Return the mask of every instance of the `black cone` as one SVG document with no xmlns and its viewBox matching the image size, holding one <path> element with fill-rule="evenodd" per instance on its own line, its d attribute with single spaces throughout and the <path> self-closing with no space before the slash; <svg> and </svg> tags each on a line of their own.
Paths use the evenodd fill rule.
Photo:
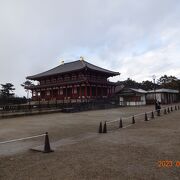
<svg viewBox="0 0 180 180">
<path fill-rule="evenodd" d="M 154 112 L 152 110 L 151 117 L 153 120 L 154 118 Z"/>
<path fill-rule="evenodd" d="M 46 132 L 45 139 L 44 152 L 45 153 L 49 153 L 54 151 L 52 150 L 51 149 L 49 139 L 48 132 Z"/>
<path fill-rule="evenodd" d="M 148 121 L 147 113 L 145 113 L 145 121 Z"/>
<path fill-rule="evenodd" d="M 133 115 L 132 120 L 132 124 L 135 124 L 135 119 Z"/>
<path fill-rule="evenodd" d="M 105 121 L 103 129 L 103 133 L 107 133 L 107 130 L 106 123 Z"/>
<path fill-rule="evenodd" d="M 164 110 L 164 114 L 167 114 L 166 107 Z"/>
<path fill-rule="evenodd" d="M 102 133 L 102 122 L 100 122 L 99 129 L 99 133 Z"/>
<path fill-rule="evenodd" d="M 119 128 L 122 128 L 123 127 L 122 120 L 123 119 L 120 119 L 119 126 Z"/>
<path fill-rule="evenodd" d="M 170 110 L 168 106 L 168 111 L 167 109 L 168 113 L 170 113 Z"/>
</svg>

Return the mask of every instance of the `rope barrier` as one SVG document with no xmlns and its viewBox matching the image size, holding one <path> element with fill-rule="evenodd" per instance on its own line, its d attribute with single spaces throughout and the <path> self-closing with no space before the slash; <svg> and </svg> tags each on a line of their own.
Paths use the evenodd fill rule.
<svg viewBox="0 0 180 180">
<path fill-rule="evenodd" d="M 131 119 L 133 116 L 136 117 L 143 115 L 146 113 L 139 113 L 140 114 L 136 114 L 128 117 L 123 117 L 123 119 Z M 148 114 L 149 114 L 153 112 L 159 112 L 157 111 L 165 109 L 168 107 L 164 107 L 160 109 L 159 109 L 146 112 L 147 115 Z M 115 119 L 117 120 L 107 121 L 105 122 L 108 124 L 119 121 L 119 119 Z"/>
<path fill-rule="evenodd" d="M 117 120 L 108 121 L 105 123 L 109 124 L 110 123 L 119 121 L 119 119 L 115 119 Z"/>
<path fill-rule="evenodd" d="M 126 128 L 133 125 L 134 124 L 130 124 L 128 125 L 121 128 Z"/>
<path fill-rule="evenodd" d="M 41 134 L 39 135 L 33 136 L 22 138 L 15 139 L 6 141 L 0 142 L 0 144 L 4 144 L 14 142 L 25 140 L 31 139 L 44 136 L 47 134 Z"/>
<path fill-rule="evenodd" d="M 130 126 L 135 123 L 135 117 L 141 116 L 144 115 L 145 121 L 146 121 L 150 120 L 148 118 L 148 114 L 152 114 L 151 115 L 152 120 L 154 117 L 154 113 L 157 112 L 157 116 L 160 116 L 161 113 L 164 109 L 164 114 L 167 114 L 167 112 L 165 112 L 167 108 L 169 110 L 170 107 L 172 112 L 173 110 L 173 106 L 166 106 L 168 107 L 163 107 L 163 108 L 150 111 L 142 113 L 141 113 L 127 117 L 120 118 L 120 119 L 121 120 L 117 119 L 110 121 L 105 121 L 103 129 L 103 133 L 107 133 L 107 124 L 116 123 L 114 122 L 119 122 L 119 128 L 126 128 Z M 122 124 L 122 118 L 123 120 L 132 119 L 132 123 L 128 125 L 123 127 Z M 177 109 L 176 105 L 175 106 L 174 104 L 175 110 L 180 109 L 180 108 L 179 105 Z M 100 124 L 101 126 L 98 127 L 102 129 L 102 125 L 103 124 Z"/>
</svg>

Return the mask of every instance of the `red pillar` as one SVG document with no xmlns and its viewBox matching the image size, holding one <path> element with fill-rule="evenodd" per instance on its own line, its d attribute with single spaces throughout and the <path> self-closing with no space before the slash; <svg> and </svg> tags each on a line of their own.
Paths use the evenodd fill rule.
<svg viewBox="0 0 180 180">
<path fill-rule="evenodd" d="M 84 95 L 86 99 L 87 97 L 87 85 L 85 85 L 85 89 L 84 92 L 85 90 Z"/>
<path fill-rule="evenodd" d="M 51 99 L 53 99 L 53 89 L 52 87 L 51 94 Z"/>
<path fill-rule="evenodd" d="M 72 99 L 74 99 L 74 85 L 72 85 Z"/>
<path fill-rule="evenodd" d="M 67 85 L 66 87 L 66 100 L 67 98 Z"/>
<path fill-rule="evenodd" d="M 58 87 L 58 99 L 60 99 L 60 87 Z"/>
<path fill-rule="evenodd" d="M 81 84 L 79 87 L 79 91 L 80 95 L 79 93 L 81 99 L 82 99 L 82 95 L 81 88 Z"/>
<path fill-rule="evenodd" d="M 92 98 L 92 86 L 90 84 L 90 98 Z"/>
</svg>

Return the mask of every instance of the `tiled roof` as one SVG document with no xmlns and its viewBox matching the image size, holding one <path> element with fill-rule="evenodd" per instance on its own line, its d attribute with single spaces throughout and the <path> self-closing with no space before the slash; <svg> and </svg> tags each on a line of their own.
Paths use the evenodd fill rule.
<svg viewBox="0 0 180 180">
<path fill-rule="evenodd" d="M 130 88 L 132 90 L 139 93 L 143 93 L 146 94 L 148 92 L 142 89 L 138 89 Z"/>
<path fill-rule="evenodd" d="M 118 86 L 120 87 L 116 89 L 116 93 L 121 93 L 119 94 L 123 93 L 127 93 L 134 92 L 138 93 L 145 94 L 148 92 L 142 89 L 128 88 L 127 88 L 122 85 L 120 86 Z"/>
<path fill-rule="evenodd" d="M 177 90 L 171 89 L 167 89 L 163 88 L 161 89 L 156 89 L 155 92 L 164 93 L 162 92 L 167 93 L 179 93 L 179 91 Z M 147 92 L 149 93 L 154 93 L 154 90 L 150 90 L 150 91 Z"/>
<path fill-rule="evenodd" d="M 85 69 L 89 69 L 95 71 L 101 72 L 104 73 L 109 74 L 109 76 L 113 76 L 121 74 L 119 72 L 115 72 L 105 69 L 102 68 L 89 63 L 83 60 L 77 60 L 77 61 L 66 63 L 60 65 L 54 68 L 49 70 L 32 76 L 28 76 L 27 79 L 35 80 L 43 77 L 55 75 L 62 74 L 66 73 L 80 70 Z"/>
</svg>

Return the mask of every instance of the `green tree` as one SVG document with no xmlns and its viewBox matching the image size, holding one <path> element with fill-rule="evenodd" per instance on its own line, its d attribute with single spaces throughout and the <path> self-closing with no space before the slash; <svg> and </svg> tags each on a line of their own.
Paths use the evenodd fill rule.
<svg viewBox="0 0 180 180">
<path fill-rule="evenodd" d="M 167 84 L 174 82 L 178 80 L 178 78 L 174 76 L 170 76 L 164 75 L 165 76 L 161 76 L 158 80 L 158 84 L 162 85 Z"/>
<path fill-rule="evenodd" d="M 126 79 L 128 80 L 122 81 L 121 82 L 119 81 L 116 83 L 119 85 L 123 85 L 128 88 L 137 88 L 135 89 L 141 88 L 145 90 L 150 90 L 154 89 L 154 87 L 155 85 L 155 88 L 159 88 L 160 86 L 157 84 L 153 85 L 155 84 L 151 81 L 145 80 L 147 81 L 143 81 L 140 83 L 141 82 L 136 82 L 136 81 L 129 78 Z"/>
<path fill-rule="evenodd" d="M 122 83 L 125 87 L 132 88 L 141 88 L 141 84 L 129 78 L 128 79 L 122 82 Z"/>
<path fill-rule="evenodd" d="M 0 90 L 1 92 L 1 96 L 6 98 L 13 97 L 14 96 L 14 92 L 13 92 L 15 89 L 13 84 L 11 83 L 7 83 L 5 84 L 1 84 L 2 89 Z"/>
<path fill-rule="evenodd" d="M 158 81 L 159 85 L 160 83 L 161 88 L 174 89 L 179 90 L 179 101 L 180 99 L 180 79 L 178 79 L 178 78 L 174 76 L 169 76 L 165 75 L 161 77 L 160 77 Z"/>
<path fill-rule="evenodd" d="M 27 93 L 27 99 L 29 99 L 29 86 L 30 88 L 33 84 L 34 85 L 31 81 L 27 80 L 22 84 L 20 85 L 25 88 L 25 90 Z"/>
<path fill-rule="evenodd" d="M 151 81 L 145 80 L 147 81 L 143 81 L 141 84 L 141 88 L 145 90 L 150 90 L 154 89 L 154 83 Z"/>
<path fill-rule="evenodd" d="M 158 84 L 163 88 L 178 89 L 180 89 L 180 81 L 177 77 L 173 76 L 169 76 L 165 75 L 163 76 L 161 76 L 158 80 Z"/>
</svg>

